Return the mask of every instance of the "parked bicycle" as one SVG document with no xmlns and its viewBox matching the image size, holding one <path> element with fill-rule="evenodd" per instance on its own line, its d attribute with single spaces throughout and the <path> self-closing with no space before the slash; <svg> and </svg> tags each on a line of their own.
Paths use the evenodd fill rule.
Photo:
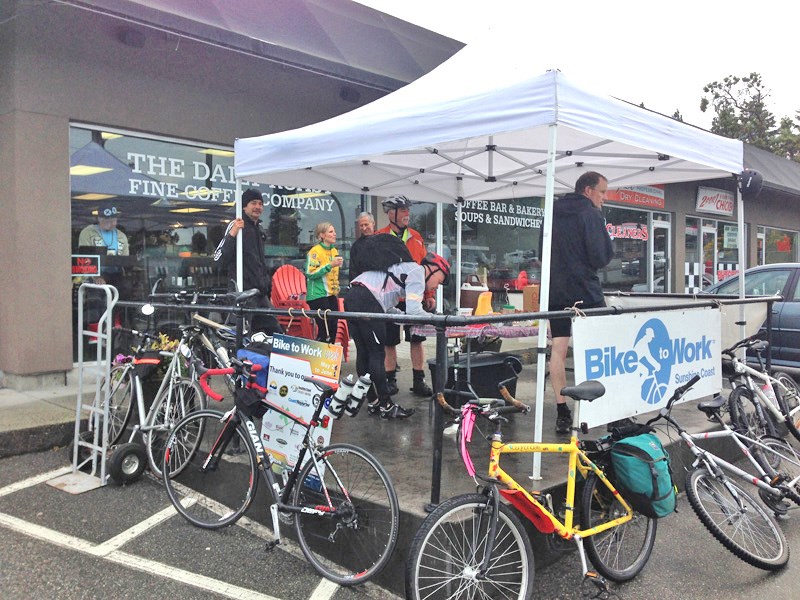
<svg viewBox="0 0 800 600">
<path fill-rule="evenodd" d="M 185 358 L 191 355 L 191 346 L 196 332 L 190 327 L 183 327 L 181 339 L 173 351 L 150 350 L 153 334 L 125 328 L 114 328 L 140 339 L 139 343 L 131 356 L 123 357 L 122 362 L 112 367 L 108 381 L 111 387 L 108 399 L 109 407 L 109 447 L 114 447 L 109 460 L 109 476 L 120 484 L 130 482 L 141 476 L 148 464 L 155 477 L 161 476 L 161 459 L 167 435 L 172 425 L 192 411 L 206 407 L 206 396 L 195 382 Z M 159 368 L 167 358 L 168 363 L 161 383 L 151 403 L 145 397 L 142 381 L 148 374 Z M 126 443 L 120 443 L 134 414 L 138 417 Z"/>
<path fill-rule="evenodd" d="M 785 498 L 800 505 L 800 459 L 789 444 L 784 440 L 769 437 L 755 438 L 733 429 L 725 423 L 720 413 L 727 400 L 718 395 L 711 400 L 699 403 L 697 407 L 710 419 L 720 424 L 722 430 L 692 434 L 683 429 L 671 413 L 676 397 L 671 398 L 658 415 L 647 422 L 648 427 L 662 419 L 675 429 L 694 456 L 694 460 L 686 475 L 686 495 L 694 511 L 712 535 L 736 556 L 751 565 L 766 570 L 775 570 L 785 567 L 789 557 L 789 548 L 783 532 L 767 511 L 736 482 L 727 475 L 732 475 L 757 487 L 760 497 L 777 514 L 786 514 Z M 699 447 L 695 442 L 726 437 L 732 440 L 755 470 L 755 474 L 747 472 L 706 449 Z M 687 390 L 699 380 L 700 376 L 695 376 L 682 388 Z"/>
<path fill-rule="evenodd" d="M 729 396 L 728 406 L 733 426 L 741 431 L 748 431 L 756 437 L 763 435 L 777 436 L 779 433 L 777 425 L 784 424 L 788 430 L 796 439 L 800 441 L 800 387 L 788 373 L 779 371 L 770 374 L 764 367 L 761 354 L 769 345 L 757 334 L 740 341 L 730 348 L 723 350 L 723 372 L 727 373 L 734 387 Z M 736 355 L 736 350 L 741 348 L 753 350 L 756 354 L 759 364 L 758 370 Z"/>
<path fill-rule="evenodd" d="M 595 441 L 578 441 L 580 403 L 598 399 L 606 392 L 601 382 L 591 381 L 562 389 L 561 393 L 576 400 L 570 443 L 520 443 L 503 441 L 502 428 L 509 413 L 528 412 L 529 408 L 511 396 L 507 389 L 510 379 L 498 384 L 505 402 L 473 400 L 466 403 L 460 410 L 459 450 L 466 468 L 478 487 L 478 492 L 450 498 L 437 506 L 423 522 L 411 545 L 406 568 L 406 597 L 415 600 L 496 597 L 526 599 L 531 597 L 534 579 L 534 563 L 529 536 L 516 514 L 502 500 L 508 501 L 541 533 L 576 542 L 586 583 L 596 593 L 610 593 L 605 578 L 619 582 L 633 578 L 644 568 L 651 554 L 657 530 L 657 520 L 636 512 L 605 473 L 611 447 L 610 435 Z M 562 514 L 554 509 L 551 496 L 537 491 L 530 492 L 501 467 L 500 460 L 504 454 L 536 452 L 567 455 L 566 494 Z M 468 449 L 477 418 L 488 420 L 495 428 L 490 440 L 488 476 L 477 475 Z M 440 393 L 437 398 L 443 409 L 454 414 L 459 414 Z M 580 495 L 576 492 L 579 475 L 585 480 Z M 686 390 L 679 387 L 674 396 L 679 398 Z M 590 570 L 587 556 L 597 571 Z"/>
<path fill-rule="evenodd" d="M 235 406 L 226 413 L 210 410 L 198 411 L 181 420 L 169 435 L 164 456 L 163 478 L 170 500 L 178 512 L 194 525 L 209 529 L 221 528 L 236 522 L 249 508 L 255 497 L 259 478 L 263 479 L 271 495 L 270 509 L 275 539 L 266 545 L 268 550 L 281 542 L 280 523 L 293 524 L 302 551 L 314 568 L 324 577 L 345 586 L 363 583 L 382 571 L 392 555 L 399 531 L 399 504 L 391 480 L 383 467 L 369 452 L 349 444 L 339 443 L 321 447 L 314 432 L 329 423 L 331 417 L 322 415 L 326 402 L 334 393 L 334 388 L 317 379 L 305 378 L 320 391 L 312 417 L 307 421 L 262 398 L 251 379 L 252 365 L 232 358 L 233 368 L 207 370 L 199 366 L 201 386 L 214 399 L 220 398 L 208 385 L 208 376 L 235 374 L 246 386 L 237 390 Z M 275 411 L 289 426 L 305 429 L 297 462 L 291 470 L 286 469 L 265 450 L 253 418 L 263 411 Z M 237 450 L 233 443 L 238 440 L 243 451 Z"/>
</svg>

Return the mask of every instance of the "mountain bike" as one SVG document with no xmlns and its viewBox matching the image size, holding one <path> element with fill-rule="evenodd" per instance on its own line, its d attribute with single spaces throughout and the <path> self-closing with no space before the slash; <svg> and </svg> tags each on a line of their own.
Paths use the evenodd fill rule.
<svg viewBox="0 0 800 600">
<path fill-rule="evenodd" d="M 732 475 L 757 487 L 761 498 L 776 514 L 786 514 L 785 498 L 800 506 L 800 459 L 786 440 L 768 437 L 754 438 L 727 426 L 720 413 L 727 401 L 718 395 L 711 400 L 696 405 L 708 418 L 720 424 L 722 430 L 692 434 L 683 429 L 670 412 L 675 401 L 674 397 L 645 425 L 650 426 L 662 419 L 675 429 L 694 456 L 694 460 L 686 475 L 686 495 L 694 511 L 711 534 L 736 556 L 751 565 L 766 570 L 775 570 L 785 567 L 789 557 L 789 549 L 785 536 L 778 525 L 762 506 L 728 475 Z M 730 438 L 755 469 L 756 474 L 750 473 L 698 446 L 696 442 L 716 438 Z M 684 387 L 688 389 L 701 378 L 697 374 Z"/>
<path fill-rule="evenodd" d="M 644 568 L 651 554 L 657 530 L 657 520 L 636 512 L 603 470 L 609 464 L 612 436 L 606 436 L 597 440 L 583 441 L 577 439 L 578 431 L 586 431 L 579 422 L 580 402 L 595 401 L 606 392 L 601 382 L 591 381 L 562 389 L 561 394 L 576 400 L 569 443 L 550 443 L 504 442 L 501 429 L 510 413 L 528 412 L 529 408 L 511 396 L 506 387 L 513 378 L 498 384 L 503 400 L 470 400 L 460 409 L 459 450 L 467 471 L 475 481 L 478 492 L 448 499 L 435 508 L 422 523 L 413 540 L 406 565 L 406 597 L 412 600 L 430 600 L 478 597 L 530 598 L 533 590 L 534 564 L 529 536 L 519 518 L 503 500 L 509 503 L 541 533 L 577 543 L 585 584 L 593 593 L 610 594 L 606 578 L 620 583 L 633 578 Z M 551 496 L 537 491 L 530 492 L 501 467 L 500 460 L 506 454 L 535 452 L 562 454 L 568 458 L 566 496 L 562 512 L 554 510 Z M 468 449 L 477 418 L 488 421 L 495 429 L 490 439 L 488 476 L 477 475 Z M 440 393 L 436 398 L 446 413 L 459 414 Z M 682 396 L 687 388 L 677 388 L 675 398 Z M 579 476 L 584 481 L 581 493 L 577 493 Z M 587 557 L 597 571 L 589 570 Z"/>
<path fill-rule="evenodd" d="M 268 401 L 250 377 L 255 367 L 232 357 L 232 368 L 207 370 L 198 365 L 201 387 L 214 399 L 221 398 L 208 385 L 208 376 L 235 374 L 242 387 L 238 388 L 234 407 L 226 413 L 210 410 L 199 411 L 187 416 L 174 427 L 167 441 L 163 466 L 163 480 L 169 497 L 176 510 L 193 525 L 208 529 L 217 529 L 233 524 L 247 511 L 255 497 L 259 479 L 263 479 L 271 498 L 270 510 L 275 538 L 266 545 L 268 550 L 281 543 L 280 523 L 292 524 L 304 556 L 321 575 L 343 586 L 362 584 L 382 571 L 393 553 L 399 530 L 399 503 L 389 475 L 370 453 L 354 445 L 339 443 L 322 447 L 317 440 L 315 429 L 328 426 L 331 416 L 322 412 L 336 389 L 321 380 L 306 377 L 305 381 L 319 390 L 312 417 L 307 421 Z M 305 429 L 297 461 L 290 470 L 264 449 L 254 419 L 263 411 L 274 411 L 290 426 Z M 240 441 L 241 450 L 233 444 Z"/>
<path fill-rule="evenodd" d="M 789 432 L 800 441 L 800 387 L 788 373 L 777 371 L 771 374 L 764 368 L 761 358 L 761 352 L 769 345 L 756 334 L 740 341 L 730 348 L 722 351 L 723 359 L 723 371 L 727 373 L 732 382 L 738 382 L 729 396 L 729 410 L 732 422 L 737 429 L 753 433 L 755 437 L 765 434 L 778 436 L 777 424 L 784 424 Z M 735 351 L 740 348 L 747 348 L 755 351 L 761 368 L 756 369 L 735 355 Z"/>
</svg>

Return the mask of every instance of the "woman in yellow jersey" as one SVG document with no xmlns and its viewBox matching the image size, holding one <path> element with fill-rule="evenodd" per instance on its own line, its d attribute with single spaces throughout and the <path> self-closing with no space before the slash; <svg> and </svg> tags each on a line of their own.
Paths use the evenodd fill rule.
<svg viewBox="0 0 800 600">
<path fill-rule="evenodd" d="M 336 242 L 336 232 L 334 226 L 328 222 L 322 222 L 315 227 L 315 235 L 320 242 L 311 248 L 307 256 L 305 273 L 307 282 L 307 291 L 306 300 L 310 308 L 315 312 L 319 310 L 322 316 L 315 316 L 317 327 L 317 340 L 331 343 L 335 343 L 338 319 L 328 317 L 326 326 L 325 310 L 338 311 L 339 273 L 343 260 L 334 246 Z"/>
</svg>

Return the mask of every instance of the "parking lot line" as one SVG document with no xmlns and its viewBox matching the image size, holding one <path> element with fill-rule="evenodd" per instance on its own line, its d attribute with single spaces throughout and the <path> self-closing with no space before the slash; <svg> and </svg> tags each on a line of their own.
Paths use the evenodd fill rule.
<svg viewBox="0 0 800 600">
<path fill-rule="evenodd" d="M 31 487 L 68 473 L 72 471 L 72 467 L 70 466 L 58 469 L 29 478 L 4 487 L 0 489 L 0 497 Z"/>
<path fill-rule="evenodd" d="M 173 507 L 169 506 L 141 522 L 124 531 L 110 539 L 94 547 L 90 552 L 97 556 L 104 556 L 120 548 L 121 546 L 169 518 L 177 514 Z"/>
</svg>

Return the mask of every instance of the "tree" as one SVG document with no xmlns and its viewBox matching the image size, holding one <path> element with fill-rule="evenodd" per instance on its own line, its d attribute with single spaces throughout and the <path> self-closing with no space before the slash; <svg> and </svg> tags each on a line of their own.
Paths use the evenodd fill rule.
<svg viewBox="0 0 800 600">
<path fill-rule="evenodd" d="M 772 152 L 776 150 L 776 141 L 777 133 L 775 116 L 766 108 L 766 101 L 771 92 L 766 89 L 759 73 L 754 72 L 742 78 L 732 75 L 727 76 L 721 81 L 715 81 L 706 85 L 703 89 L 704 94 L 709 94 L 701 99 L 700 109 L 704 112 L 711 106 L 716 114 L 712 121 L 711 132 L 731 138 L 735 138 Z"/>
<path fill-rule="evenodd" d="M 800 111 L 798 111 L 797 116 L 794 122 L 788 117 L 782 118 L 776 135 L 775 142 L 774 152 L 791 160 L 800 162 L 800 122 Z"/>
</svg>

